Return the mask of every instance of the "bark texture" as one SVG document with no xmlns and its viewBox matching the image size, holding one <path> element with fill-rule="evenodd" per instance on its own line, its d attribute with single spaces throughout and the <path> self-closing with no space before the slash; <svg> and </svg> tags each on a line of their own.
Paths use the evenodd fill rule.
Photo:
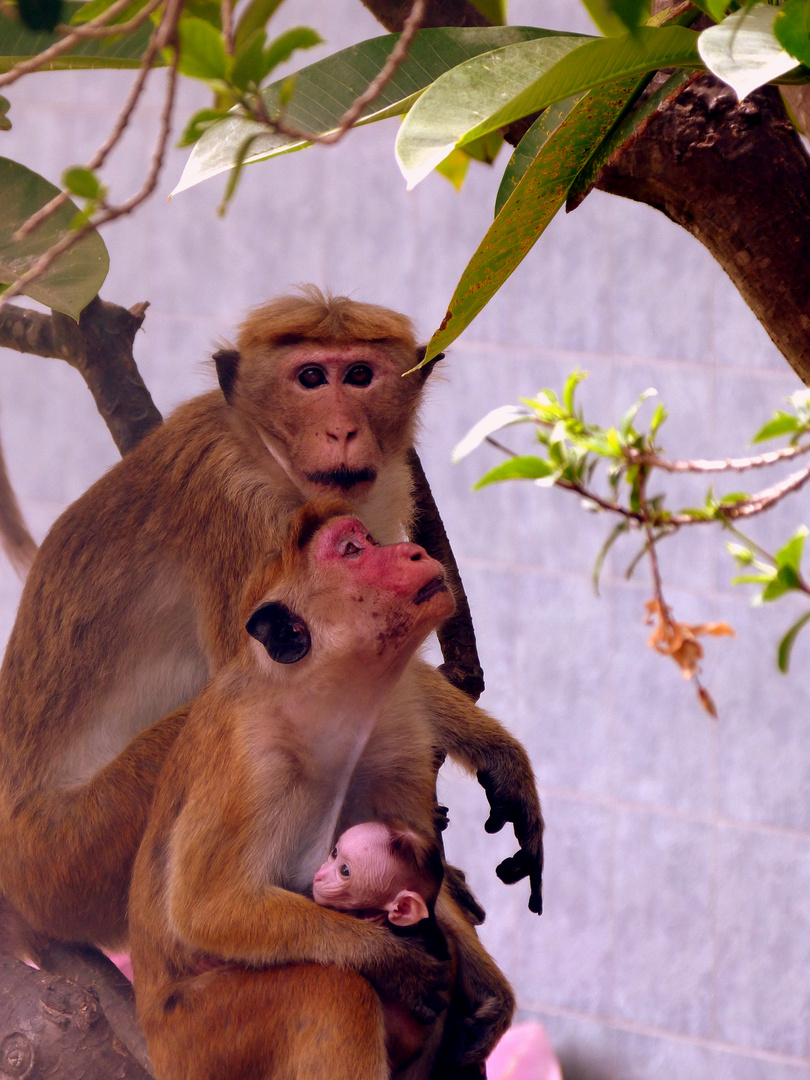
<svg viewBox="0 0 810 1080">
<path fill-rule="evenodd" d="M 110 1026 L 92 984 L 76 982 L 67 977 L 33 969 L 0 952 L 0 1075 L 5 1080 L 148 1080 L 150 1075 L 132 1055 Z"/>
<path fill-rule="evenodd" d="M 147 432 L 160 423 L 162 419 L 138 371 L 133 355 L 134 338 L 144 321 L 147 303 L 138 304 L 129 310 L 96 297 L 82 312 L 78 324 L 69 317 L 57 312 L 47 315 L 10 305 L 0 310 L 0 346 L 45 357 L 62 359 L 80 372 L 92 394 L 97 407 L 122 455 L 129 451 Z"/>
<path fill-rule="evenodd" d="M 597 181 L 598 188 L 654 206 L 701 241 L 728 274 L 773 341 L 804 383 L 810 384 L 810 158 L 787 116 L 777 88 L 765 86 L 738 103 L 732 90 L 709 74 L 698 75 L 664 104 L 610 160 Z"/>
</svg>

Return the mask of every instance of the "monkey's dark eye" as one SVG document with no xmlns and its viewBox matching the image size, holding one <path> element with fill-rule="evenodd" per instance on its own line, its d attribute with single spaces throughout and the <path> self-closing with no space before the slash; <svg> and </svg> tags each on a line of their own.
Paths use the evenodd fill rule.
<svg viewBox="0 0 810 1080">
<path fill-rule="evenodd" d="M 325 384 L 327 380 L 322 368 L 311 366 L 301 370 L 298 375 L 298 380 L 301 386 L 307 389 L 313 388 Z"/>
<path fill-rule="evenodd" d="M 336 859 L 338 854 L 338 850 L 336 845 L 331 852 L 331 857 L 332 859 Z"/>
<path fill-rule="evenodd" d="M 350 869 L 348 865 L 344 863 L 339 867 L 339 872 L 342 877 L 347 878 L 350 876 Z"/>
<path fill-rule="evenodd" d="M 351 367 L 346 374 L 344 378 L 344 382 L 350 385 L 360 387 L 367 387 L 372 380 L 373 372 L 371 368 L 365 364 L 358 364 Z"/>
<path fill-rule="evenodd" d="M 342 557 L 354 557 L 360 554 L 363 549 L 351 541 L 347 541 L 341 550 Z"/>
</svg>

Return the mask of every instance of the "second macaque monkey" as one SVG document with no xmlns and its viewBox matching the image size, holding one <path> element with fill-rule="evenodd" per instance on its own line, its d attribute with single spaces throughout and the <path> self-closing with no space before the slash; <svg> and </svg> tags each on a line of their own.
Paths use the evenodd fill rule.
<svg viewBox="0 0 810 1080">
<path fill-rule="evenodd" d="M 396 1002 L 428 1024 L 441 1012 L 449 966 L 423 950 L 414 950 L 384 928 L 317 905 L 307 896 L 316 871 L 344 829 L 373 818 L 375 806 L 396 804 L 404 821 L 421 834 L 434 831 L 434 738 L 429 720 L 396 700 L 409 659 L 436 623 L 454 609 L 440 565 L 414 544 L 377 545 L 357 518 L 309 505 L 297 513 L 279 555 L 251 578 L 243 604 L 243 631 L 237 656 L 212 679 L 192 703 L 159 778 L 146 833 L 136 861 L 130 900 L 131 944 L 138 1012 L 158 1080 L 228 1080 L 247 1077 L 269 1080 L 385 1080 L 390 1075 L 380 998 Z M 401 1075 L 413 1080 L 430 1077 L 436 1038 Z M 440 903 L 437 923 L 452 942 L 473 930 L 446 921 Z M 491 970 L 483 972 L 486 984 L 506 981 L 477 945 Z"/>
<path fill-rule="evenodd" d="M 444 872 L 442 855 L 434 837 L 420 833 L 400 821 L 388 820 L 384 822 L 363 822 L 348 829 L 338 838 L 330 856 L 316 873 L 313 882 L 313 897 L 316 903 L 389 928 L 414 948 L 424 949 L 436 958 L 448 958 L 447 944 L 436 922 L 434 911 Z M 383 1000 L 387 1050 L 392 1073 L 396 1077 L 427 1047 L 430 1038 L 438 1045 L 436 1026 L 423 1024 L 398 1002 Z"/>
</svg>

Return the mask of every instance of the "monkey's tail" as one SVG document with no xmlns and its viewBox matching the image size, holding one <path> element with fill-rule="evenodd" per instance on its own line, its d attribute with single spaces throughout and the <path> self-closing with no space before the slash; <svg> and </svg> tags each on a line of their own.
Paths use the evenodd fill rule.
<svg viewBox="0 0 810 1080">
<path fill-rule="evenodd" d="M 0 544 L 13 567 L 21 579 L 26 576 L 37 550 L 37 546 L 28 529 L 8 475 L 1 445 L 0 446 Z"/>
</svg>

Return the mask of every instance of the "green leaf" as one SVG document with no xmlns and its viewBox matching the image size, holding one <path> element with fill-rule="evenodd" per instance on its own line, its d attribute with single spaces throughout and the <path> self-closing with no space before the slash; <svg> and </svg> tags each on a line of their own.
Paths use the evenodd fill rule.
<svg viewBox="0 0 810 1080">
<path fill-rule="evenodd" d="M 475 7 L 494 25 L 503 25 L 506 21 L 506 0 L 472 0 Z"/>
<path fill-rule="evenodd" d="M 775 561 L 777 569 L 788 568 L 798 575 L 803 554 L 805 542 L 808 532 L 807 526 L 801 526 L 786 544 L 776 552 Z M 797 578 L 797 587 L 799 587 Z"/>
<path fill-rule="evenodd" d="M 661 107 L 667 99 L 676 94 L 694 74 L 690 70 L 680 70 L 673 73 L 657 90 L 650 94 L 637 106 L 639 97 L 649 84 L 652 75 L 646 74 L 640 78 L 633 94 L 629 97 L 627 105 L 613 127 L 596 147 L 569 190 L 566 200 L 566 211 L 570 212 L 578 207 L 596 183 L 601 172 L 635 134 L 641 125 Z"/>
<path fill-rule="evenodd" d="M 542 38 L 520 42 L 476 56 L 446 72 L 431 85 L 409 111 L 397 135 L 395 150 L 399 166 L 410 190 L 431 171 L 454 147 L 495 130 L 501 125 L 483 126 L 482 121 L 501 108 L 504 101 L 514 97 L 541 72 L 552 69 L 557 61 L 590 39 L 583 36 L 547 33 Z M 477 135 L 465 138 L 466 134 L 477 128 Z"/>
<path fill-rule="evenodd" d="M 211 108 L 207 108 L 196 111 L 189 120 L 177 144 L 179 147 L 190 145 L 197 141 L 212 124 L 228 114 L 228 110 Z"/>
<path fill-rule="evenodd" d="M 599 581 L 606 557 L 620 535 L 628 531 L 629 526 L 626 520 L 621 520 L 611 531 L 605 542 L 600 549 L 595 560 L 592 576 L 592 582 L 596 595 L 599 595 Z"/>
<path fill-rule="evenodd" d="M 493 164 L 504 143 L 503 137 L 496 131 L 466 145 L 462 150 L 471 158 L 485 164 Z"/>
<path fill-rule="evenodd" d="M 295 76 L 295 92 L 284 113 L 285 119 L 290 126 L 319 134 L 333 131 L 346 111 L 382 69 L 397 39 L 397 35 L 385 35 L 341 51 L 300 70 Z M 412 44 L 407 57 L 377 99 L 366 108 L 359 123 L 368 123 L 405 112 L 423 90 L 448 69 L 474 56 L 505 44 L 537 38 L 548 32 L 534 28 L 508 27 L 485 28 L 438 28 L 421 31 Z M 241 116 L 232 115 L 211 128 L 196 144 L 173 195 L 234 167 L 239 149 L 248 135 L 260 136 L 253 145 L 247 164 L 299 149 L 309 145 L 307 140 L 271 132 L 264 126 Z M 278 113 L 280 89 L 287 80 L 281 80 L 262 90 L 261 96 L 270 117 Z"/>
<path fill-rule="evenodd" d="M 542 112 L 517 145 L 504 172 L 496 198 L 495 209 L 496 218 L 548 139 L 561 125 L 584 96 L 583 94 L 556 103 Z"/>
<path fill-rule="evenodd" d="M 139 67 L 153 28 L 148 21 L 132 34 L 113 38 L 95 39 L 82 41 L 69 52 L 58 57 L 45 66 L 41 70 L 57 70 L 99 68 L 135 68 Z M 36 56 L 61 39 L 58 35 L 46 31 L 34 32 L 27 29 L 18 21 L 0 16 L 0 74 L 7 72 L 16 64 Z M 64 20 L 70 21 L 71 16 L 84 5 L 64 0 Z"/>
<path fill-rule="evenodd" d="M 73 195 L 83 198 L 97 200 L 102 196 L 104 188 L 99 179 L 93 171 L 83 167 L 74 167 L 64 171 L 61 179 L 63 187 Z"/>
<path fill-rule="evenodd" d="M 428 90 L 408 115 L 397 137 L 397 155 L 410 189 L 455 145 L 460 145 L 582 91 L 663 67 L 700 66 L 696 50 L 697 34 L 683 27 L 674 26 L 661 28 L 645 27 L 626 37 L 586 41 L 571 49 L 571 39 L 560 38 L 541 43 L 545 47 L 531 64 L 529 44 L 503 49 L 491 55 L 500 59 L 486 68 L 481 61 L 468 73 L 450 72 Z M 550 65 L 542 59 L 543 51 L 549 55 L 555 50 L 562 57 Z"/>
<path fill-rule="evenodd" d="M 562 399 L 565 408 L 568 413 L 573 415 L 575 410 L 575 396 L 576 390 L 580 383 L 588 377 L 589 373 L 576 368 L 567 377 L 564 385 Z"/>
<path fill-rule="evenodd" d="M 734 90 L 740 101 L 754 90 L 796 67 L 796 59 L 781 47 L 774 33 L 774 22 L 779 12 L 779 8 L 763 3 L 757 3 L 749 8 L 728 15 L 719 25 L 707 28 L 699 35 L 698 50 L 701 58 L 708 69 Z"/>
<path fill-rule="evenodd" d="M 787 673 L 793 646 L 799 633 L 810 619 L 810 611 L 804 615 L 792 626 L 779 643 L 777 659 L 779 670 L 783 673 Z"/>
<path fill-rule="evenodd" d="M 18 10 L 21 22 L 29 29 L 33 31 L 52 31 L 62 20 L 62 0 L 18 0 Z"/>
<path fill-rule="evenodd" d="M 634 34 L 619 38 L 590 40 L 562 58 L 552 69 L 538 78 L 507 104 L 463 136 L 461 143 L 502 126 L 581 91 L 608 84 L 664 67 L 699 67 L 696 32 L 680 26 L 641 27 Z"/>
<path fill-rule="evenodd" d="M 296 49 L 309 49 L 323 42 L 323 38 L 313 29 L 306 27 L 296 27 L 287 31 L 272 41 L 264 53 L 265 75 L 281 63 L 287 60 Z"/>
<path fill-rule="evenodd" d="M 810 66 L 810 0 L 787 0 L 780 10 L 773 27 L 776 38 L 786 51 L 806 66 Z"/>
<path fill-rule="evenodd" d="M 10 108 L 10 102 L 0 94 L 0 130 L 11 130 L 12 125 L 6 114 Z"/>
<path fill-rule="evenodd" d="M 805 426 L 796 415 L 789 414 L 778 409 L 773 418 L 764 425 L 752 438 L 752 443 L 756 443 L 787 435 L 793 435 L 804 430 Z"/>
<path fill-rule="evenodd" d="M 115 0 L 89 0 L 89 2 L 78 5 L 70 20 L 70 26 L 83 25 L 106 12 Z M 106 24 L 113 25 L 127 21 L 133 17 L 145 6 L 146 0 L 134 0 L 134 2 L 121 11 Z"/>
<path fill-rule="evenodd" d="M 610 0 L 610 4 L 614 12 L 627 30 L 633 31 L 648 19 L 650 15 L 650 5 L 649 0 Z"/>
<path fill-rule="evenodd" d="M 3 209 L 0 224 L 0 281 L 11 284 L 27 271 L 38 258 L 69 231 L 78 207 L 68 201 L 25 240 L 13 240 L 13 234 L 34 212 L 59 193 L 59 189 L 42 177 L 16 162 L 0 157 L 0 205 Z M 25 289 L 26 295 L 77 320 L 81 311 L 98 292 L 108 272 L 109 259 L 106 247 L 95 230 L 58 258 L 44 275 Z"/>
<path fill-rule="evenodd" d="M 264 52 L 266 37 L 264 30 L 258 30 L 234 52 L 233 61 L 228 80 L 231 85 L 236 87 L 244 93 L 258 89 L 267 72 L 264 57 Z"/>
<path fill-rule="evenodd" d="M 612 125 L 635 86 L 637 79 L 633 78 L 590 93 L 576 104 L 549 137 L 501 210 L 465 269 L 452 298 L 444 320 L 429 342 L 425 359 L 430 359 L 461 334 L 526 256 L 564 201 L 568 189 L 597 142 Z"/>
<path fill-rule="evenodd" d="M 280 5 L 281 0 L 250 0 L 250 1 L 237 23 L 234 38 L 234 47 L 237 51 L 257 30 L 264 30 L 269 20 Z"/>
<path fill-rule="evenodd" d="M 456 149 L 438 165 L 436 171 L 451 183 L 457 191 L 461 190 L 468 171 L 471 159 L 464 150 Z"/>
<path fill-rule="evenodd" d="M 525 455 L 512 458 L 492 468 L 473 485 L 473 490 L 478 490 L 491 483 L 505 480 L 526 479 L 545 482 L 550 486 L 559 475 L 559 470 L 548 461 L 537 456 Z"/>
<path fill-rule="evenodd" d="M 602 34 L 606 37 L 620 36 L 626 33 L 626 27 L 615 13 L 609 0 L 583 0 L 584 5 L 592 19 Z"/>
<path fill-rule="evenodd" d="M 454 464 L 461 460 L 480 445 L 489 436 L 506 427 L 534 420 L 532 413 L 525 408 L 520 406 L 506 405 L 493 410 L 480 420 L 473 427 L 454 448 L 451 459 Z"/>
<path fill-rule="evenodd" d="M 222 34 L 208 22 L 198 17 L 189 16 L 181 18 L 178 25 L 178 32 L 180 47 L 179 72 L 185 76 L 209 82 L 213 80 L 225 80 L 228 75 L 228 59 Z"/>
</svg>

